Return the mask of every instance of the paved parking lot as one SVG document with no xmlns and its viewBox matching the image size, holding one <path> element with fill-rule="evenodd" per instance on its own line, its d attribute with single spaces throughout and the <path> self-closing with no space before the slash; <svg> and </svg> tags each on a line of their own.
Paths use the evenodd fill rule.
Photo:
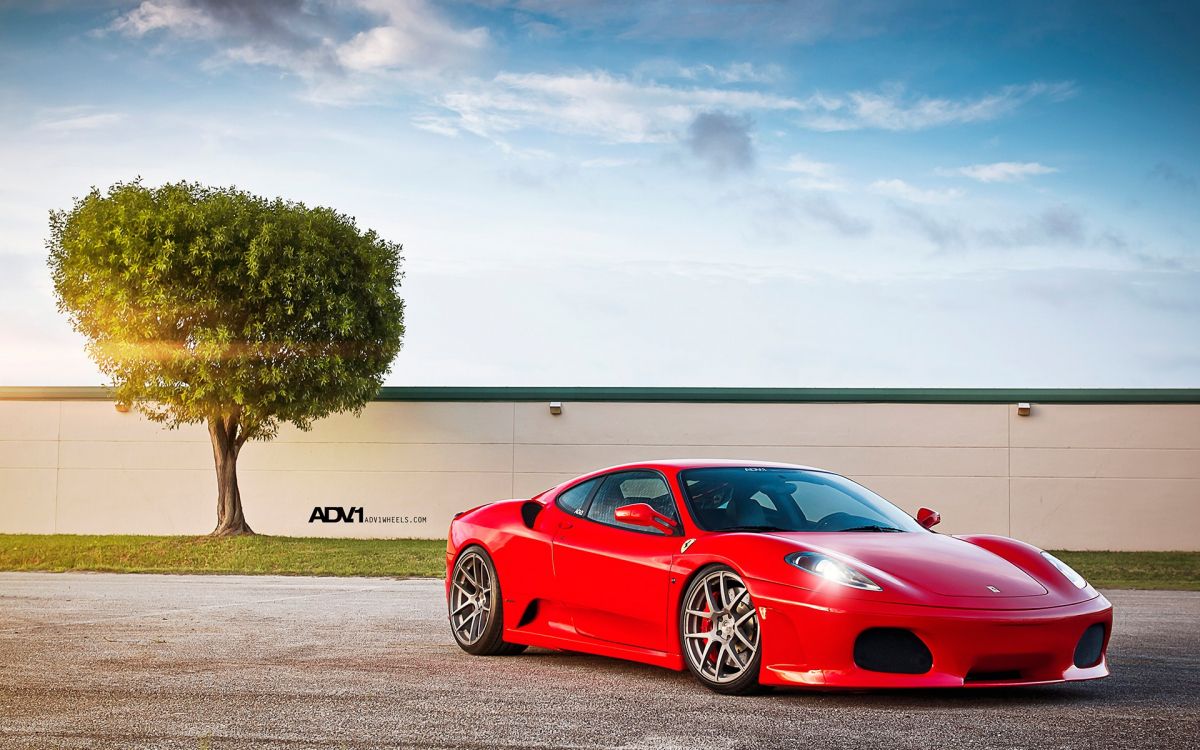
<svg viewBox="0 0 1200 750">
<path fill-rule="evenodd" d="M 469 657 L 455 647 L 445 627 L 440 581 L 420 580 L 0 573 L 0 748 L 255 748 L 538 747 L 691 748 L 833 747 L 1194 748 L 1200 746 L 1200 593 L 1110 591 L 1118 612 L 1111 656 L 1116 675 L 1103 682 L 1016 690 L 820 694 L 784 692 L 742 699 L 720 697 L 694 684 L 689 675 L 595 657 L 538 651 L 507 658 Z"/>
</svg>

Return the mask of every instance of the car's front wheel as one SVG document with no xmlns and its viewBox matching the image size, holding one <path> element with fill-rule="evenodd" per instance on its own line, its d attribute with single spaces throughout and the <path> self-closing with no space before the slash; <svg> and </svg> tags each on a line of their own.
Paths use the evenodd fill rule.
<svg viewBox="0 0 1200 750">
<path fill-rule="evenodd" d="M 680 637 L 687 666 L 700 682 L 716 692 L 727 694 L 748 694 L 759 690 L 758 680 L 761 661 L 761 637 L 757 612 L 748 588 L 738 574 L 728 566 L 714 566 L 704 570 L 694 578 L 686 591 L 680 611 Z"/>
<path fill-rule="evenodd" d="M 461 552 L 452 571 L 450 593 L 448 598 L 450 623 L 455 640 L 464 651 L 477 655 L 502 655 L 519 653 L 525 650 L 524 645 L 506 643 L 502 640 L 503 624 L 502 600 L 498 578 L 490 556 L 481 546 L 472 545 Z"/>
</svg>

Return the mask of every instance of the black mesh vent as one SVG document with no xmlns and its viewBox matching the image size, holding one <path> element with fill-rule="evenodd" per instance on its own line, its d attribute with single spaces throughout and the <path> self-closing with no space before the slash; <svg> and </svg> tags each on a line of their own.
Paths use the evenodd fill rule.
<svg viewBox="0 0 1200 750">
<path fill-rule="evenodd" d="M 1105 634 L 1105 626 L 1101 623 L 1097 623 L 1090 626 L 1085 630 L 1078 643 L 1074 655 L 1074 663 L 1076 667 L 1084 668 L 1095 666 L 1100 662 Z"/>
<path fill-rule="evenodd" d="M 865 631 L 856 638 L 854 649 L 854 662 L 862 669 L 879 672 L 907 674 L 924 674 L 932 668 L 932 654 L 924 643 L 915 634 L 908 630 L 893 628 L 874 628 Z"/>
</svg>

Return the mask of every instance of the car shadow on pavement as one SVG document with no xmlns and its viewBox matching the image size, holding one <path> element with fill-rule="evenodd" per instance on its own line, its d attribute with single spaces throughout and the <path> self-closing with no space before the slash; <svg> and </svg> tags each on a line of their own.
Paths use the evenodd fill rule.
<svg viewBox="0 0 1200 750">
<path fill-rule="evenodd" d="M 801 688 L 776 688 L 772 693 L 776 695 L 803 698 L 818 696 L 852 701 L 862 705 L 874 704 L 913 708 L 943 706 L 950 704 L 1032 706 L 1042 706 L 1063 703 L 1077 703 L 1111 699 L 1111 695 L 1106 695 L 1096 690 L 1068 685 L 1041 685 L 1037 686 L 981 688 L 929 688 L 862 690 L 808 690 Z"/>
<path fill-rule="evenodd" d="M 782 699 L 813 702 L 834 701 L 841 705 L 852 706 L 920 709 L 953 706 L 1027 707 L 1090 704 L 1117 704 L 1137 702 L 1143 698 L 1146 687 L 1143 681 L 1122 676 L 1120 668 L 1114 668 L 1114 675 L 1102 680 L 1017 687 L 880 689 L 876 690 L 830 689 L 811 689 L 792 687 L 774 687 L 759 695 L 758 699 Z M 690 683 L 701 695 L 708 692 L 690 674 L 639 663 L 586 654 L 539 649 L 531 649 L 512 659 L 538 661 L 537 669 L 586 670 L 590 675 L 615 678 L 627 677 L 634 682 L 630 689 L 651 689 L 657 685 L 668 684 L 676 688 L 685 688 Z M 1200 702 L 1200 687 L 1194 679 L 1168 680 L 1154 686 L 1155 700 L 1180 705 L 1195 705 Z"/>
</svg>

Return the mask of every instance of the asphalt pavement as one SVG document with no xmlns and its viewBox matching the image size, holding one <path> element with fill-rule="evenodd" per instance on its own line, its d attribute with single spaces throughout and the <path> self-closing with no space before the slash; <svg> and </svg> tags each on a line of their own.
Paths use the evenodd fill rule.
<svg viewBox="0 0 1200 750">
<path fill-rule="evenodd" d="M 697 685 L 688 674 L 597 657 L 537 650 L 515 657 L 470 657 L 455 647 L 446 626 L 441 581 L 272 577 L 0 573 L 0 748 L 6 750 L 60 748 L 304 749 L 561 747 L 730 749 L 735 748 L 1195 748 L 1200 747 L 1200 592 L 1106 591 L 1117 610 L 1110 655 L 1115 676 L 1098 682 L 1019 689 L 854 693 L 777 692 L 746 698 L 721 697 Z"/>
</svg>

